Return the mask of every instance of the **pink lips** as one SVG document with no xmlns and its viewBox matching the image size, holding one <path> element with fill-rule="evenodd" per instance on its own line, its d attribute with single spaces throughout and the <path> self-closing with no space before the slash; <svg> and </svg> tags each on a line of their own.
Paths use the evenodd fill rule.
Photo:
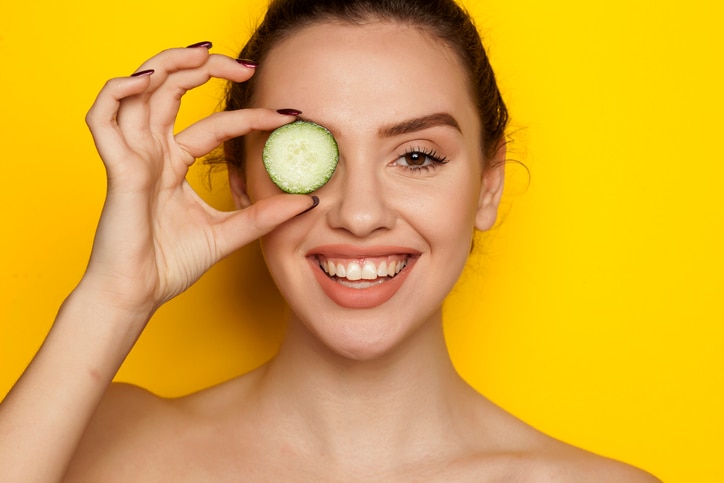
<svg viewBox="0 0 724 483">
<path fill-rule="evenodd" d="M 356 309 L 372 308 L 383 304 L 395 295 L 406 279 L 421 252 L 405 247 L 388 246 L 366 247 L 362 248 L 346 245 L 327 245 L 310 250 L 306 255 L 312 270 L 320 286 L 327 296 L 339 306 Z M 384 258 L 384 257 L 403 258 L 407 260 L 407 266 L 394 277 L 385 277 L 381 283 L 365 284 L 359 284 L 360 288 L 343 284 L 328 275 L 320 266 L 320 259 L 350 260 L 350 262 Z"/>
</svg>

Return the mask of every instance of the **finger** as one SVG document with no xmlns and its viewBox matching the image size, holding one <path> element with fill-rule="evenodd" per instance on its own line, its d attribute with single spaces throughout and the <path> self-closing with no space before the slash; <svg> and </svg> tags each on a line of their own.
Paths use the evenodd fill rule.
<svg viewBox="0 0 724 483">
<path fill-rule="evenodd" d="M 210 55 L 207 48 L 175 48 L 165 50 L 146 61 L 138 68 L 137 72 L 149 70 L 154 70 L 153 78 L 144 91 L 126 100 L 119 109 L 118 116 L 118 123 L 122 130 L 131 136 L 136 137 L 132 133 L 141 133 L 145 135 L 148 131 L 150 112 L 148 101 L 152 94 L 165 83 L 171 74 L 186 69 L 194 69 L 204 64 Z"/>
<path fill-rule="evenodd" d="M 245 135 L 254 130 L 265 131 L 270 131 L 292 121 L 297 118 L 292 115 L 285 115 L 269 109 L 256 108 L 231 111 L 226 111 L 215 113 L 193 124 L 176 135 L 176 142 L 184 148 L 194 159 L 207 154 L 226 140 Z"/>
<path fill-rule="evenodd" d="M 180 70 L 169 74 L 165 82 L 154 91 L 149 101 L 151 109 L 150 114 L 151 129 L 157 132 L 173 132 L 175 122 L 183 95 L 190 90 L 206 83 L 212 78 L 217 78 L 237 82 L 246 82 L 254 73 L 254 67 L 223 55 L 213 54 L 208 57 L 206 62 L 196 68 Z"/>
<path fill-rule="evenodd" d="M 216 226 L 216 234 L 218 257 L 223 258 L 239 248 L 265 235 L 283 223 L 310 210 L 318 205 L 319 199 L 315 196 L 280 194 L 256 202 L 244 210 L 228 213 L 226 219 Z"/>
<path fill-rule="evenodd" d="M 165 82 L 169 75 L 179 71 L 196 68 L 204 64 L 211 55 L 207 48 L 171 48 L 163 51 L 150 58 L 140 65 L 136 72 L 149 70 L 153 70 L 156 74 L 147 91 L 150 94 Z"/>
<path fill-rule="evenodd" d="M 100 91 L 94 103 L 89 110 L 85 119 L 90 130 L 99 153 L 105 164 L 110 168 L 123 154 L 127 154 L 129 148 L 117 122 L 118 111 L 123 100 L 143 92 L 150 84 L 153 71 L 147 71 L 141 75 L 110 79 Z"/>
</svg>

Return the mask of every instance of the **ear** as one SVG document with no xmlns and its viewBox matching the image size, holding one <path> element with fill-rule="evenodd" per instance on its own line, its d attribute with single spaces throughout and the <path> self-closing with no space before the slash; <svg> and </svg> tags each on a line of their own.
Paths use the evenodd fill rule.
<svg viewBox="0 0 724 483">
<path fill-rule="evenodd" d="M 475 222 L 475 226 L 478 230 L 485 231 L 490 229 L 495 223 L 503 191 L 504 183 L 506 151 L 506 145 L 505 140 L 501 140 L 495 155 L 489 162 L 482 175 L 482 179 L 481 188 Z"/>
<path fill-rule="evenodd" d="M 251 205 L 251 201 L 248 195 L 244 178 L 240 171 L 240 169 L 233 165 L 227 163 L 227 168 L 230 188 L 235 207 L 237 209 L 242 209 Z"/>
</svg>

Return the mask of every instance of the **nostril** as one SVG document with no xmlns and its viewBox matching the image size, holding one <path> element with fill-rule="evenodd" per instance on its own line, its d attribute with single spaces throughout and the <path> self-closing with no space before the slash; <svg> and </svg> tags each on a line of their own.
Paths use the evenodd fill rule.
<svg viewBox="0 0 724 483">
<path fill-rule="evenodd" d="M 346 183 L 341 183 L 334 188 L 338 190 L 338 194 L 330 204 L 327 213 L 330 226 L 347 231 L 357 237 L 364 237 L 380 230 L 390 229 L 394 226 L 396 217 L 395 212 L 390 205 L 388 196 L 382 190 L 378 189 L 371 183 L 362 183 L 350 185 Z"/>
</svg>

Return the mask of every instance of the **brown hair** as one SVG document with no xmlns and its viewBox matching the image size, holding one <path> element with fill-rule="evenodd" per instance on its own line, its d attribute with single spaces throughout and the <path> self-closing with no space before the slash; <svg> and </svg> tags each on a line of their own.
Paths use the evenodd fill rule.
<svg viewBox="0 0 724 483">
<path fill-rule="evenodd" d="M 263 20 L 241 52 L 238 57 L 257 61 L 261 70 L 268 54 L 278 43 L 305 27 L 323 22 L 335 21 L 361 25 L 372 20 L 388 21 L 417 27 L 442 41 L 457 54 L 468 76 L 472 95 L 480 116 L 482 148 L 486 160 L 492 158 L 503 140 L 508 119 L 508 114 L 479 34 L 469 14 L 452 0 L 272 0 Z M 256 76 L 246 83 L 231 83 L 226 96 L 225 110 L 234 110 L 249 107 L 253 98 Z M 226 161 L 242 169 L 245 155 L 243 136 L 226 142 L 224 148 Z"/>
</svg>

